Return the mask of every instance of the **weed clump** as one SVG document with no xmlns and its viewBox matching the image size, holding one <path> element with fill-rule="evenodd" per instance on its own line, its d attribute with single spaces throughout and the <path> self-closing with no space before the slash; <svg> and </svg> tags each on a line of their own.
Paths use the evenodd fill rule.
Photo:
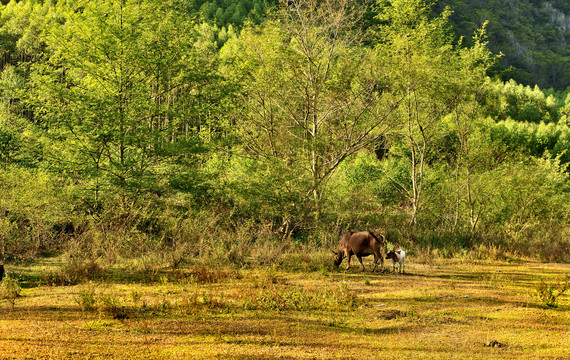
<svg viewBox="0 0 570 360">
<path fill-rule="evenodd" d="M 558 301 L 560 297 L 568 290 L 568 282 L 553 283 L 553 282 L 545 283 L 547 282 L 540 282 L 536 288 L 537 292 L 537 296 L 541 304 L 546 307 L 550 308 L 554 308 L 558 307 Z"/>
<path fill-rule="evenodd" d="M 75 299 L 76 303 L 78 304 L 82 311 L 86 311 L 88 312 L 96 310 L 96 303 L 97 301 L 94 287 L 90 286 L 85 288 L 79 292 Z"/>
<path fill-rule="evenodd" d="M 191 276 L 199 283 L 217 283 L 233 276 L 230 272 L 223 270 L 214 269 L 210 269 L 206 267 L 200 267 L 195 269 L 191 272 Z"/>
</svg>

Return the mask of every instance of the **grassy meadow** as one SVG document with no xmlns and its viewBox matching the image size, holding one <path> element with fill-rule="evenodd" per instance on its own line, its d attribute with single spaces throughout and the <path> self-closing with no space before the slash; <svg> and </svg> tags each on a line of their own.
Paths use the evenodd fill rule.
<svg viewBox="0 0 570 360">
<path fill-rule="evenodd" d="M 0 302 L 0 359 L 288 359 L 366 359 L 381 358 L 436 359 L 570 359 L 570 299 L 565 288 L 569 281 L 570 265 L 564 264 L 447 259 L 435 259 L 421 263 L 409 258 L 404 275 L 393 273 L 388 260 L 385 273 L 361 273 L 358 265 L 349 270 L 334 270 L 324 265 L 321 269 L 309 271 L 292 270 L 285 267 L 214 267 L 196 264 L 180 269 L 126 275 L 122 270 L 108 271 L 98 279 L 65 286 L 54 283 L 61 259 L 52 257 L 26 266 L 6 266 L 9 276 L 0 287 L 5 299 Z M 7 296 L 11 283 L 20 286 L 18 297 Z"/>
</svg>

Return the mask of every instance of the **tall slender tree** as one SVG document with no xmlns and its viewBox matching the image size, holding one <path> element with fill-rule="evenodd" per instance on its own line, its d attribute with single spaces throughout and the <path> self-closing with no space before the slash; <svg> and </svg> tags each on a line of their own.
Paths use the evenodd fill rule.
<svg viewBox="0 0 570 360">
<path fill-rule="evenodd" d="M 422 206 L 427 158 L 435 141 L 444 134 L 441 130 L 443 119 L 450 114 L 461 110 L 463 104 L 473 100 L 469 94 L 475 87 L 481 87 L 485 80 L 485 72 L 490 63 L 488 52 L 484 51 L 484 44 L 478 42 L 469 53 L 461 50 L 462 44 L 455 44 L 447 26 L 448 10 L 437 16 L 432 16 L 431 5 L 422 0 L 383 0 L 378 2 L 381 10 L 377 17 L 380 23 L 377 50 L 383 54 L 391 69 L 390 75 L 393 91 L 404 98 L 397 114 L 401 125 L 398 134 L 405 139 L 404 155 L 409 161 L 410 175 L 409 182 L 405 184 L 397 184 L 407 196 L 410 206 L 410 223 L 415 225 Z M 464 126 L 460 126 L 461 131 L 469 131 Z M 464 152 L 466 147 L 460 147 Z"/>
<path fill-rule="evenodd" d="M 94 203 L 98 203 L 102 190 L 118 191 L 126 199 L 136 200 L 143 192 L 159 192 L 167 177 L 165 163 L 176 144 L 178 156 L 184 156 L 186 150 L 183 146 L 198 138 L 199 124 L 195 124 L 195 109 L 190 105 L 208 76 L 208 58 L 195 53 L 193 25 L 185 14 L 177 10 L 174 2 L 160 2 L 148 0 L 105 0 L 101 2 L 62 3 L 57 11 L 65 16 L 62 25 L 46 29 L 45 39 L 50 51 L 49 61 L 35 66 L 31 100 L 39 113 L 49 124 L 49 131 L 60 147 L 60 158 L 57 164 L 65 171 L 89 179 Z"/>
<path fill-rule="evenodd" d="M 392 127 L 390 115 L 399 101 L 391 96 L 385 83 L 386 70 L 372 52 L 361 46 L 363 32 L 357 27 L 362 11 L 347 0 L 295 0 L 283 1 L 277 17 L 258 28 L 246 28 L 237 43 L 228 43 L 224 52 L 232 53 L 231 59 L 243 86 L 239 98 L 240 110 L 238 123 L 245 150 L 260 159 L 285 173 L 289 178 L 282 185 L 292 184 L 301 195 L 300 199 L 317 218 L 320 214 L 322 201 L 327 182 L 343 160 L 376 140 Z"/>
</svg>

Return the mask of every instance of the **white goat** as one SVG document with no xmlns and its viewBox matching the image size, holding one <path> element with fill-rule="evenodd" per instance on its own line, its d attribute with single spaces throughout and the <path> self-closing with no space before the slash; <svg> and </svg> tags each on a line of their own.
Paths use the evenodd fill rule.
<svg viewBox="0 0 570 360">
<path fill-rule="evenodd" d="M 395 271 L 395 267 L 397 263 L 399 267 L 399 272 L 401 273 L 405 272 L 405 251 L 403 250 L 391 250 L 393 251 L 388 251 L 386 258 L 387 259 L 392 259 L 393 263 L 393 271 Z"/>
</svg>

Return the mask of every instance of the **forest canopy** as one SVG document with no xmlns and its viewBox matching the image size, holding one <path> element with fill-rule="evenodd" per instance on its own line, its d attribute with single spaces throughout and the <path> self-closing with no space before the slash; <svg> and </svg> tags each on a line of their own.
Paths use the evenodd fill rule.
<svg viewBox="0 0 570 360">
<path fill-rule="evenodd" d="M 154 253 L 173 266 L 199 256 L 241 264 L 252 259 L 274 262 L 261 255 L 283 243 L 325 249 L 335 244 L 342 233 L 350 229 L 382 229 L 391 241 L 413 249 L 436 248 L 446 253 L 495 249 L 510 256 L 529 256 L 551 261 L 570 261 L 570 93 L 543 89 L 493 77 L 493 67 L 502 60 L 489 46 L 494 27 L 484 22 L 472 29 L 468 38 L 458 38 L 452 31 L 453 11 L 422 0 L 381 0 L 366 3 L 346 0 L 238 1 L 77 0 L 57 1 L 11 1 L 0 8 L 0 260 L 27 259 L 54 252 L 105 263 Z"/>
</svg>

